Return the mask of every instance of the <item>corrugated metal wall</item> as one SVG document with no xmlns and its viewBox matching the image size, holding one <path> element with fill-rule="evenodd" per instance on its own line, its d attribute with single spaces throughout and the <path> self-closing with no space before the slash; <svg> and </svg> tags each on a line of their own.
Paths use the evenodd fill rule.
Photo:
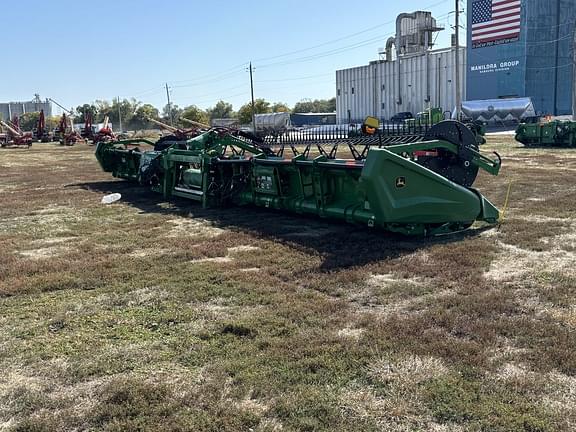
<svg viewBox="0 0 576 432">
<path fill-rule="evenodd" d="M 395 61 L 390 62 L 380 61 L 364 66 L 336 71 L 337 111 L 337 121 L 341 123 L 362 121 L 366 116 L 373 116 L 383 119 L 388 119 L 398 112 L 410 111 L 414 114 L 427 108 L 429 99 L 431 107 L 441 107 L 447 111 L 453 110 L 455 103 L 455 53 L 454 49 L 432 51 L 427 54 L 400 58 L 400 65 Z M 465 101 L 465 48 L 461 48 L 460 52 L 462 97 Z"/>
<path fill-rule="evenodd" d="M 33 112 L 37 112 L 43 109 L 46 116 L 52 116 L 52 107 L 51 102 L 47 101 L 42 101 L 38 102 L 34 101 L 28 102 L 18 102 L 0 103 L 0 116 L 5 120 L 11 120 L 15 116 L 19 116 L 26 113 Z"/>
</svg>

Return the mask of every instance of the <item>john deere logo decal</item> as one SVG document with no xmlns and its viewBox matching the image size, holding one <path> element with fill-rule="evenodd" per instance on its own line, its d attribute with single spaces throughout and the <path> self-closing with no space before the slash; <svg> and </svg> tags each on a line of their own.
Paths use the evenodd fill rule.
<svg viewBox="0 0 576 432">
<path fill-rule="evenodd" d="M 396 180 L 395 185 L 396 183 L 396 188 L 402 188 L 406 186 L 406 181 L 405 177 L 397 177 Z"/>
</svg>

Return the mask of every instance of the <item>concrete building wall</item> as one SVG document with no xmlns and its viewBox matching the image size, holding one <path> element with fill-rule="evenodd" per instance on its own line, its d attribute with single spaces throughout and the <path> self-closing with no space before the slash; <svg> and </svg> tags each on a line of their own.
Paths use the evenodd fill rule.
<svg viewBox="0 0 576 432">
<path fill-rule="evenodd" d="M 424 55 L 406 56 L 390 62 L 382 61 L 373 62 L 368 65 L 336 71 L 336 91 L 337 121 L 341 123 L 362 121 L 367 115 L 387 120 L 398 112 L 409 111 L 415 114 L 424 110 L 429 106 L 440 107 L 446 111 L 452 111 L 455 106 L 455 49 L 433 50 Z M 466 62 L 465 49 L 460 49 L 461 90 L 464 98 L 465 84 L 464 75 Z"/>
</svg>

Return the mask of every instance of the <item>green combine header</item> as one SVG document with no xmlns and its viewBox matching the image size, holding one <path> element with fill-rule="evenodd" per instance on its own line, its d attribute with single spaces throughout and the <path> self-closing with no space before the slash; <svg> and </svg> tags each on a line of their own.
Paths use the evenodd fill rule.
<svg viewBox="0 0 576 432">
<path fill-rule="evenodd" d="M 438 123 L 419 135 L 416 130 L 396 135 L 377 128 L 377 124 L 367 120 L 362 137 L 335 131 L 331 137 L 322 139 L 299 132 L 262 141 L 243 132 L 217 128 L 206 131 L 193 138 L 175 143 L 168 148 L 144 149 L 155 144 L 144 139 L 97 143 L 96 156 L 103 169 L 114 176 L 146 186 L 168 198 L 180 197 L 199 202 L 204 208 L 250 205 L 301 214 L 309 214 L 409 235 L 430 235 L 450 233 L 468 228 L 477 221 L 493 224 L 498 221 L 499 212 L 481 193 L 472 187 L 480 168 L 496 176 L 501 166 L 500 156 L 492 159 L 479 153 L 475 134 L 463 124 L 453 121 Z M 337 158 L 343 151 L 352 157 Z M 286 149 L 292 153 L 284 155 Z"/>
<path fill-rule="evenodd" d="M 516 132 L 516 140 L 528 147 L 559 147 L 572 148 L 576 147 L 576 122 L 570 121 L 565 121 L 555 120 L 553 121 L 538 123 L 523 123 L 518 126 Z"/>
</svg>

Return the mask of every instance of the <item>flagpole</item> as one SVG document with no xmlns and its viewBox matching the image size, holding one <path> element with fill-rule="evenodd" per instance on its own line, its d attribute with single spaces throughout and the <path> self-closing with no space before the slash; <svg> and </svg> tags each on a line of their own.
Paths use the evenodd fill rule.
<svg viewBox="0 0 576 432">
<path fill-rule="evenodd" d="M 461 103 L 460 72 L 460 55 L 459 50 L 460 46 L 459 39 L 459 0 L 455 0 L 455 75 L 455 79 L 456 111 L 456 119 L 460 120 L 461 107 L 462 101 Z"/>
</svg>

